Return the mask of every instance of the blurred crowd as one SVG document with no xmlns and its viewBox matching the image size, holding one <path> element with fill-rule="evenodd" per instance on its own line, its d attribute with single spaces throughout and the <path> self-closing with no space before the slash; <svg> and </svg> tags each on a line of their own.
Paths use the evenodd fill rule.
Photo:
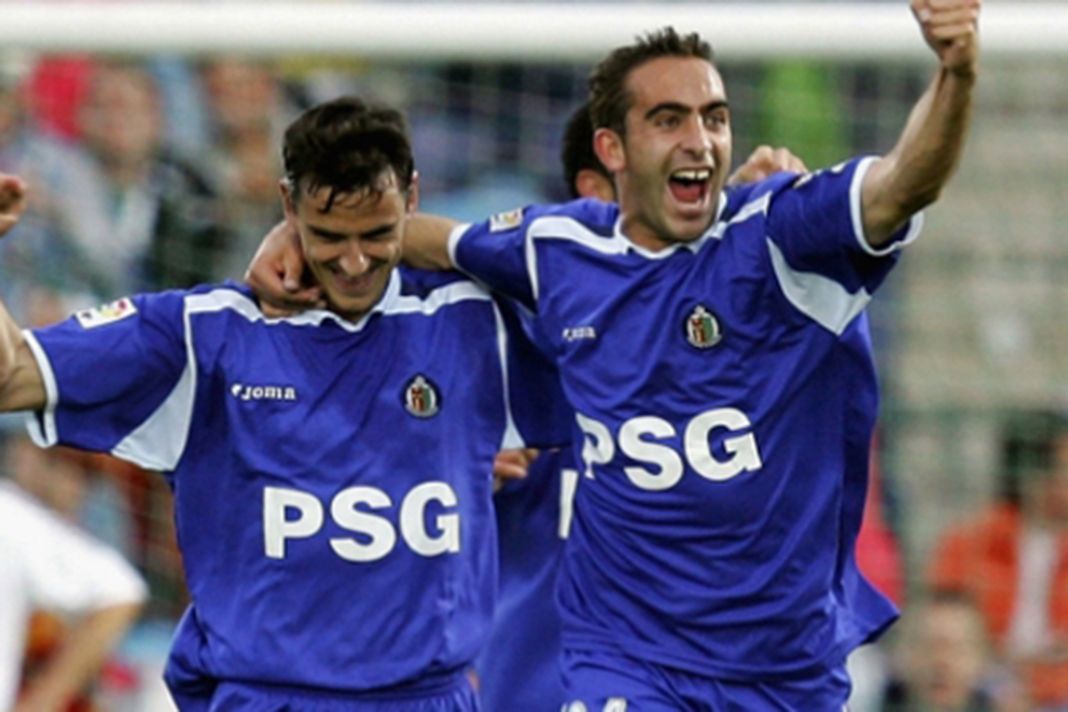
<svg viewBox="0 0 1068 712">
<path fill-rule="evenodd" d="M 76 311 L 135 292 L 239 278 L 262 234 L 281 217 L 277 187 L 281 130 L 294 110 L 291 94 L 270 65 L 242 59 L 216 58 L 198 64 L 116 58 L 2 56 L 0 60 L 0 172 L 20 174 L 32 187 L 26 217 L 0 247 L 0 289 L 20 322 L 30 327 L 55 322 Z M 158 692 L 157 677 L 169 632 L 187 602 L 170 514 L 170 495 L 162 478 L 107 456 L 37 448 L 22 433 L 17 419 L 4 420 L 3 475 L 23 491 L 134 564 L 146 580 L 150 596 L 128 642 L 98 676 L 97 709 L 154 709 L 150 697 Z M 62 649 L 67 620 L 92 610 L 37 610 L 27 626 L 25 675 L 31 675 Z M 91 697 L 78 699 L 74 709 L 94 709 Z"/>
<path fill-rule="evenodd" d="M 24 275 L 33 285 L 50 287 L 69 301 L 94 302 L 138 291 L 239 277 L 251 248 L 280 215 L 276 183 L 279 171 L 278 139 L 290 110 L 284 88 L 268 66 L 243 60 L 215 59 L 193 68 L 183 64 L 151 66 L 133 60 L 66 58 L 29 63 L 9 58 L 0 77 L 0 169 L 23 176 L 33 186 L 29 217 L 4 250 L 3 261 L 6 274 Z M 32 294 L 15 294 L 13 303 L 29 305 Z"/>
<path fill-rule="evenodd" d="M 863 530 L 858 545 L 858 561 L 873 582 L 895 598 L 902 610 L 902 619 L 879 644 L 860 649 L 850 665 L 857 691 L 850 709 L 889 712 L 1061 712 L 1068 710 L 1068 413 L 1061 411 L 1005 411 L 999 418 L 999 487 L 989 503 L 956 521 L 946 520 L 934 545 L 922 551 L 916 570 L 902 573 L 913 584 L 896 593 L 886 584 L 887 564 L 897 565 L 903 559 L 879 554 L 900 537 L 879 542 Z M 871 529 L 871 507 L 864 528 Z"/>
<path fill-rule="evenodd" d="M 0 171 L 24 176 L 33 190 L 28 214 L 0 248 L 0 289 L 23 325 L 53 323 L 72 311 L 135 292 L 239 278 L 261 237 L 281 216 L 278 193 L 280 131 L 306 103 L 361 86 L 333 81 L 333 74 L 294 75 L 266 62 L 217 56 L 197 62 L 74 57 L 40 59 L 0 58 Z M 894 517 L 892 472 L 877 477 L 858 554 L 867 575 L 902 606 L 903 619 L 877 647 L 864 650 L 851 665 L 857 681 L 854 712 L 902 710 L 952 712 L 1068 711 L 1068 417 L 1056 412 L 1003 413 L 999 492 L 985 508 L 958 522 L 946 521 L 937 544 L 918 558 L 901 555 L 901 516 Z M 418 114 L 428 100 L 420 95 L 418 77 L 406 97 L 382 97 L 409 106 L 429 206 L 466 219 L 553 194 L 537 175 L 480 173 L 480 166 L 502 162 L 555 166 L 560 122 L 581 92 L 581 73 L 536 74 L 549 90 L 540 98 L 543 120 L 533 131 L 538 141 L 499 140 L 517 134 L 519 117 L 486 108 L 486 102 L 514 103 L 507 93 L 480 94 L 461 75 L 475 70 L 441 68 L 434 84 L 449 104 Z M 12 422 L 5 430 L 2 475 L 130 560 L 145 577 L 151 594 L 141 618 L 168 631 L 186 602 L 171 522 L 169 494 L 162 479 L 105 456 L 36 449 Z M 135 690 L 150 683 L 138 678 L 149 673 L 127 646 L 97 681 L 105 691 Z M 27 654 L 41 656 L 57 626 L 40 616 L 30 628 Z M 497 137 L 493 143 L 478 140 L 482 130 Z M 516 81 L 502 70 L 500 83 Z M 144 700 L 129 709 L 151 709 Z M 466 192 L 447 190 L 461 182 Z"/>
</svg>

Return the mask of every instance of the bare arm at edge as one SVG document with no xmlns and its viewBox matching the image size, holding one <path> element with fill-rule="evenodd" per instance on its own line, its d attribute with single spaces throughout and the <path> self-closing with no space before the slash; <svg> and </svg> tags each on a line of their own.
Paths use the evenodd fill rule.
<svg viewBox="0 0 1068 712">
<path fill-rule="evenodd" d="M 970 123 L 973 105 L 973 91 L 977 76 L 978 45 L 977 30 L 980 0 L 911 0 L 911 6 L 927 42 L 939 58 L 940 65 L 928 88 L 913 109 L 898 141 L 892 150 L 873 165 L 865 177 L 862 189 L 862 215 L 865 234 L 870 245 L 876 248 L 884 246 L 898 229 L 914 214 L 937 199 L 958 165 Z"/>
</svg>

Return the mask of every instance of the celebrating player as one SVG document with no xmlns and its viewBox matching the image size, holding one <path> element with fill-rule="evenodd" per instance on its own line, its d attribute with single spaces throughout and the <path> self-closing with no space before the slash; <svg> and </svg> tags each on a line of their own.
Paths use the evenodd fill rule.
<svg viewBox="0 0 1068 712">
<path fill-rule="evenodd" d="M 481 701 L 489 711 L 540 712 L 565 698 L 559 674 L 560 626 L 554 592 L 563 546 L 570 527 L 572 504 L 579 477 L 570 452 L 554 450 L 541 453 L 529 466 L 527 477 L 507 482 L 495 497 L 501 559 L 497 608 L 490 638 L 477 663 Z M 574 111 L 566 125 L 561 153 L 564 179 L 572 198 L 596 198 L 607 202 L 616 200 L 611 176 L 593 152 L 593 131 L 588 104 L 584 104 Z M 803 173 L 805 165 L 786 149 L 761 146 L 730 176 L 729 186 L 760 180 L 775 172 L 789 170 Z M 524 451 L 511 451 L 521 458 Z"/>
<path fill-rule="evenodd" d="M 664 34 L 613 54 L 594 75 L 592 99 L 598 157 L 616 174 L 620 211 L 588 206 L 527 210 L 516 229 L 494 231 L 489 224 L 453 230 L 449 260 L 536 309 L 545 333 L 550 335 L 583 439 L 584 482 L 580 483 L 561 581 L 567 695 L 591 709 L 682 709 L 713 708 L 825 710 L 840 709 L 850 689 L 842 666 L 846 653 L 890 624 L 894 610 L 858 576 L 851 553 L 863 502 L 868 447 L 877 397 L 860 311 L 894 262 L 894 252 L 916 232 L 908 217 L 934 199 L 956 164 L 965 131 L 975 74 L 974 7 L 918 7 L 917 13 L 943 64 L 896 146 L 884 159 L 861 159 L 813 176 L 777 179 L 724 200 L 720 192 L 730 158 L 730 124 L 723 84 L 699 41 Z"/>
<path fill-rule="evenodd" d="M 431 216 L 414 220 L 406 236 L 405 257 L 427 266 L 457 266 L 528 306 L 550 342 L 576 422 L 576 447 L 582 473 L 561 574 L 565 686 L 574 709 L 609 710 L 754 709 L 839 710 L 850 692 L 843 660 L 854 647 L 879 635 L 895 619 L 895 608 L 860 576 L 852 554 L 865 496 L 869 444 L 879 401 L 866 324 L 858 317 L 919 228 L 918 211 L 935 200 L 958 164 L 969 122 L 977 70 L 977 0 L 912 0 L 912 9 L 940 67 L 887 155 L 858 158 L 810 175 L 781 175 L 729 194 L 723 192 L 731 154 L 730 111 L 724 86 L 705 41 L 664 29 L 609 54 L 590 78 L 596 154 L 615 177 L 619 206 L 589 202 L 526 208 L 469 227 Z"/>
<path fill-rule="evenodd" d="M 496 565 L 490 472 L 501 442 L 523 445 L 518 433 L 539 433 L 539 420 L 556 421 L 544 403 L 554 383 L 540 384 L 536 359 L 526 360 L 503 326 L 514 317 L 500 310 L 482 289 L 456 275 L 410 275 L 396 270 L 403 233 L 417 203 L 417 183 L 405 127 L 398 112 L 346 98 L 314 107 L 285 132 L 283 204 L 329 307 L 290 319 L 266 319 L 248 290 L 235 284 L 137 296 L 82 313 L 54 327 L 21 333 L 7 312 L 0 312 L 0 409 L 36 411 L 30 427 L 36 441 L 108 452 L 164 474 L 175 489 L 175 514 L 192 603 L 180 626 L 165 676 L 181 709 L 466 710 L 478 708 L 466 673 L 490 626 Z M 18 219 L 24 186 L 8 178 L 0 180 L 0 218 Z M 510 398 L 509 383 L 524 383 L 533 393 Z"/>
</svg>

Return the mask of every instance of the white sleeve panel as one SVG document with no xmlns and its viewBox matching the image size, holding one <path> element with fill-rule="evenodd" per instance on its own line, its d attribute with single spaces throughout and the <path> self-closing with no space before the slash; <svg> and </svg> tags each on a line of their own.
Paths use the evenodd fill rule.
<svg viewBox="0 0 1068 712">
<path fill-rule="evenodd" d="M 505 431 L 500 449 L 525 448 L 525 443 L 516 425 L 512 411 L 510 391 L 511 387 L 509 369 L 508 346 L 508 333 L 498 307 L 494 303 L 493 308 L 497 332 L 498 348 L 503 379 L 502 384 L 505 415 Z"/>
<path fill-rule="evenodd" d="M 190 431 L 194 404 L 197 369 L 188 301 L 183 317 L 186 353 L 186 365 L 177 383 L 162 404 L 136 429 L 114 447 L 111 454 L 150 470 L 161 471 L 170 471 L 175 469 L 185 449 Z"/>
<path fill-rule="evenodd" d="M 463 271 L 463 267 L 458 263 L 456 251 L 459 241 L 465 232 L 471 227 L 471 223 L 462 223 L 454 227 L 450 232 L 447 239 L 447 251 L 449 259 L 454 268 Z"/>
<path fill-rule="evenodd" d="M 778 282 L 785 296 L 796 309 L 836 335 L 841 335 L 850 322 L 867 306 L 872 296 L 863 288 L 852 294 L 837 282 L 820 274 L 792 269 L 775 243 L 769 239 L 767 243 L 773 269 Z"/>
<path fill-rule="evenodd" d="M 26 425 L 30 437 L 34 443 L 41 447 L 48 447 L 56 444 L 58 440 L 55 419 L 55 411 L 58 401 L 58 390 L 54 373 L 46 353 L 32 332 L 24 329 L 23 334 L 40 371 L 46 394 L 46 402 L 43 410 L 38 413 L 28 413 Z"/>
<path fill-rule="evenodd" d="M 175 468 L 185 449 L 191 424 L 197 372 L 188 308 L 183 316 L 186 360 L 186 364 L 177 382 L 169 394 L 152 414 L 134 430 L 117 443 L 111 451 L 112 455 L 147 469 L 157 471 L 169 471 Z M 24 331 L 24 335 L 40 370 L 46 391 L 46 402 L 43 411 L 28 414 L 26 425 L 31 440 L 40 447 L 51 447 L 59 442 L 55 412 L 62 396 L 49 356 L 31 331 Z"/>
</svg>

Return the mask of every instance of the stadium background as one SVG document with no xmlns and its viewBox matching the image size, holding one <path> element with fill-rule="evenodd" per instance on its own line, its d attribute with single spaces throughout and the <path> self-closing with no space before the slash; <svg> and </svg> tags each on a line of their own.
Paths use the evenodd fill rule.
<svg viewBox="0 0 1068 712">
<path fill-rule="evenodd" d="M 273 194 L 279 130 L 296 111 L 314 101 L 351 91 L 398 104 L 409 114 L 426 209 L 472 219 L 534 201 L 564 198 L 557 141 L 566 117 L 584 94 L 586 72 L 603 49 L 667 22 L 701 31 L 715 45 L 732 104 L 736 164 L 761 142 L 788 146 L 814 168 L 854 154 L 888 150 L 933 67 L 902 2 L 726 5 L 706 1 L 693 3 L 542 6 L 523 2 L 498 17 L 494 5 L 299 3 L 191 3 L 188 17 L 161 3 L 89 3 L 83 17 L 59 2 L 0 2 L 0 170 L 20 171 L 38 154 L 24 147 L 41 141 L 58 154 L 80 142 L 75 107 L 84 95 L 88 66 L 115 59 L 145 67 L 157 84 L 163 125 L 160 142 L 210 178 L 194 209 L 233 222 L 227 241 L 204 247 L 169 246 L 161 272 L 238 278 L 262 230 L 278 216 Z M 928 211 L 925 234 L 884 288 L 872 311 L 884 396 L 877 464 L 885 484 L 883 512 L 904 547 L 906 588 L 916 588 L 928 553 L 943 527 L 992 499 L 1000 484 L 1000 427 L 1015 411 L 1064 407 L 1068 399 L 1068 171 L 1068 81 L 1068 5 L 987 0 L 983 30 L 986 44 L 972 136 L 959 174 L 939 204 Z M 184 597 L 169 521 L 169 499 L 161 480 L 94 458 L 87 496 L 73 515 L 120 545 L 148 577 L 154 594 L 143 625 L 122 650 L 135 676 L 157 664 Z M 0 289 L 22 319 L 35 319 L 122 296 L 124 289 L 171 286 L 164 276 L 73 280 L 68 269 L 83 262 L 58 220 L 43 210 L 0 245 Z M 225 150 L 240 150 L 213 137 L 214 106 L 206 88 L 206 66 L 235 57 L 264 71 L 272 86 L 256 93 L 261 74 L 230 74 L 230 102 L 248 101 L 244 120 L 269 128 L 269 154 L 247 170 L 260 178 L 260 188 L 227 186 Z M 115 700 L 131 710 L 148 704 L 119 675 Z M 445 11 L 449 22 L 412 23 L 408 19 Z M 213 7 L 233 14 L 210 17 Z"/>
</svg>

